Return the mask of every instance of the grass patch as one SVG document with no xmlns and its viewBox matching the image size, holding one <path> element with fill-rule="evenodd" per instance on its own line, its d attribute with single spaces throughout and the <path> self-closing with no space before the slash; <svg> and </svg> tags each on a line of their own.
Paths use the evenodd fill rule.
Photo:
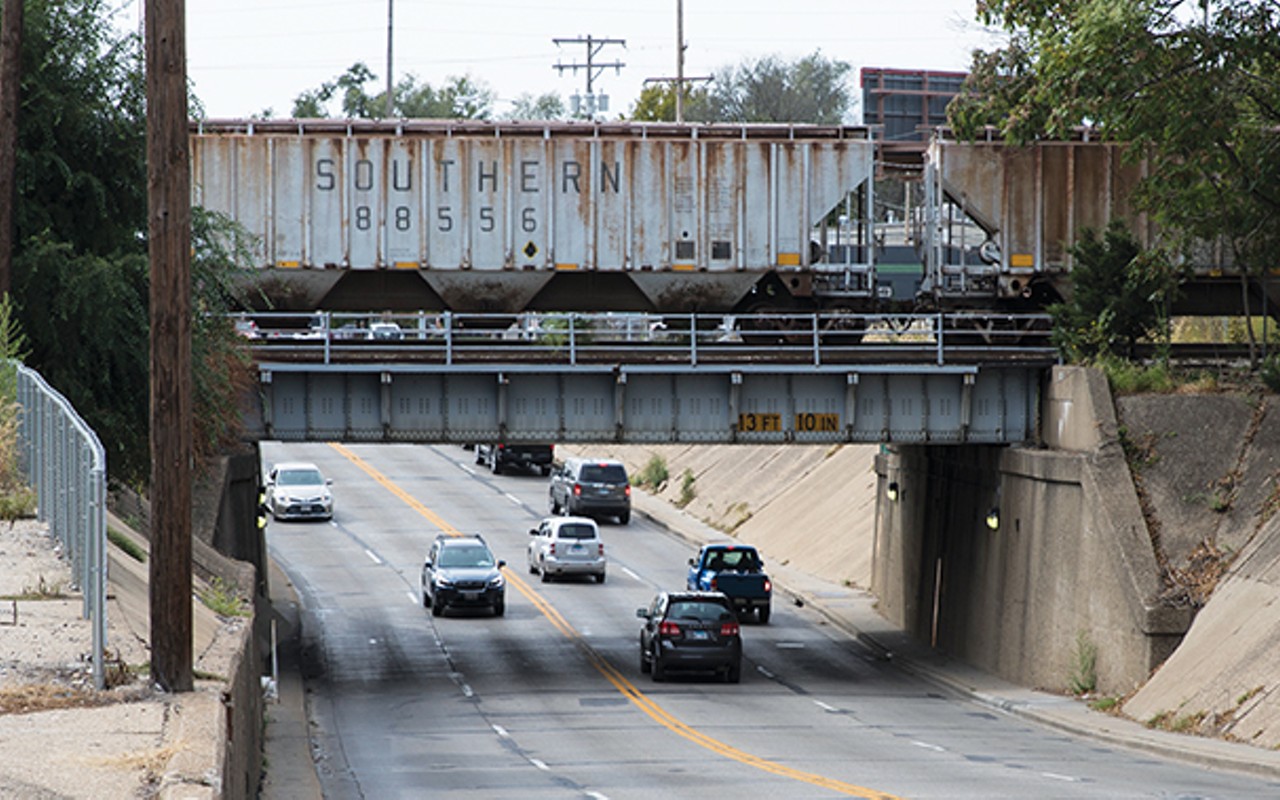
<svg viewBox="0 0 1280 800">
<path fill-rule="evenodd" d="M 147 551 L 136 543 L 128 536 L 122 532 L 108 525 L 107 534 L 108 541 L 114 545 L 136 561 L 142 563 L 146 563 L 147 559 Z"/>
<path fill-rule="evenodd" d="M 655 491 L 659 491 L 669 478 L 669 471 L 665 459 L 655 453 L 637 475 L 633 476 L 632 481 L 635 485 Z"/>
<path fill-rule="evenodd" d="M 1074 695 L 1084 695 L 1092 693 L 1097 688 L 1097 649 L 1084 630 L 1077 633 L 1072 672 L 1069 678 L 1069 686 Z"/>
<path fill-rule="evenodd" d="M 1100 697 L 1093 700 L 1088 703 L 1089 707 L 1094 710 L 1106 713 L 1114 713 L 1118 710 L 1121 700 L 1119 697 Z"/>
<path fill-rule="evenodd" d="M 1262 692 L 1264 687 L 1262 686 L 1257 686 L 1240 695 L 1236 700 L 1236 705 L 1239 706 L 1247 702 Z"/>
<path fill-rule="evenodd" d="M 63 585 L 59 582 L 48 583 L 43 575 L 39 575 L 35 586 L 26 586 L 19 593 L 0 596 L 0 600 L 36 601 L 41 600 L 57 600 L 66 599 L 70 596 L 65 593 Z"/>
<path fill-rule="evenodd" d="M 686 468 L 682 474 L 681 479 L 681 484 L 680 495 L 676 503 L 677 507 L 684 508 L 690 504 L 696 497 L 696 492 L 694 486 L 696 478 L 691 469 Z"/>
<path fill-rule="evenodd" d="M 246 601 L 237 594 L 234 586 L 229 585 L 220 578 L 215 577 L 211 583 L 200 592 L 199 597 L 204 604 L 218 615 L 225 617 L 243 617 L 249 615 Z"/>
<path fill-rule="evenodd" d="M 26 486 L 21 486 L 4 491 L 0 496 L 0 519 L 12 523 L 19 519 L 30 518 L 35 516 L 37 501 L 37 495 L 33 488 Z"/>
</svg>

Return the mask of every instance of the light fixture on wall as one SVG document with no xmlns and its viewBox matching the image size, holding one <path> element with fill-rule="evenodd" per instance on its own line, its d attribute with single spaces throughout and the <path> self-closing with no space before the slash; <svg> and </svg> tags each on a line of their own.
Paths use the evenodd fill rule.
<svg viewBox="0 0 1280 800">
<path fill-rule="evenodd" d="M 899 498 L 899 484 L 895 481 L 891 481 L 887 487 L 887 497 L 892 502 L 897 502 Z"/>
<path fill-rule="evenodd" d="M 986 516 L 985 521 L 988 528 L 993 531 L 998 530 L 1000 523 L 1000 513 L 998 507 L 992 507 Z"/>
</svg>

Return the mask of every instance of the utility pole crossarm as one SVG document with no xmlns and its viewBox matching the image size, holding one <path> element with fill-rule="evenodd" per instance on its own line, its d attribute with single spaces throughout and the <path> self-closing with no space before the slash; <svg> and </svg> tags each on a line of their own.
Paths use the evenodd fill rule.
<svg viewBox="0 0 1280 800">
<path fill-rule="evenodd" d="M 596 38 L 589 35 L 585 37 L 567 38 L 553 38 L 553 43 L 559 46 L 566 44 L 581 44 L 586 46 L 586 64 L 580 64 L 576 62 L 569 64 L 556 63 L 552 65 L 562 76 L 566 69 L 575 73 L 579 70 L 584 70 L 586 74 L 586 93 L 589 98 L 594 97 L 593 84 L 594 80 L 607 68 L 614 68 L 619 74 L 622 67 L 626 66 L 624 62 L 616 61 L 605 63 L 596 63 L 595 58 L 606 45 L 620 45 L 626 47 L 626 39 Z"/>
</svg>

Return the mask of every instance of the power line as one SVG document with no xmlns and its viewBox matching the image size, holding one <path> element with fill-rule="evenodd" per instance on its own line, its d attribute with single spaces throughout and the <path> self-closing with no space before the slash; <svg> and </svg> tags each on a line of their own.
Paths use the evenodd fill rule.
<svg viewBox="0 0 1280 800">
<path fill-rule="evenodd" d="M 580 70 L 586 71 L 586 94 L 587 116 L 593 117 L 597 109 L 596 96 L 593 90 L 593 80 L 606 69 L 612 67 L 618 75 L 625 63 L 618 61 L 601 64 L 594 61 L 595 56 L 607 45 L 617 44 L 626 47 L 626 39 L 598 39 L 589 35 L 584 38 L 554 38 L 552 42 L 558 46 L 565 44 L 582 44 L 586 46 L 586 64 L 573 63 L 569 64 L 557 63 L 552 66 L 562 75 L 566 69 L 576 73 Z M 601 94 L 599 108 L 602 112 L 607 110 L 607 95 Z M 576 92 L 572 99 L 573 113 L 578 114 L 578 97 Z"/>
</svg>

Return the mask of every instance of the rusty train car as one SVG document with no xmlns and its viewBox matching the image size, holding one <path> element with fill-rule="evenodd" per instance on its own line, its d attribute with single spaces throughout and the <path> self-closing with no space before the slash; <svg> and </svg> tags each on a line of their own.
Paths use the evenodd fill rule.
<svg viewBox="0 0 1280 800">
<path fill-rule="evenodd" d="M 192 202 L 237 220 L 254 236 L 262 289 L 280 309 L 381 310 L 452 310 L 461 312 L 616 311 L 736 313 L 830 310 L 861 312 L 913 309 L 1037 310 L 1070 294 L 1071 248 L 1084 226 L 1100 230 L 1113 218 L 1123 219 L 1144 246 L 1158 243 L 1161 232 L 1130 202 L 1146 162 L 1125 158 L 1123 146 L 1087 138 L 1014 147 L 994 139 L 968 143 L 937 130 L 922 159 L 923 198 L 894 226 L 876 218 L 877 142 L 874 127 L 758 124 L 297 120 L 192 122 Z M 1199 288 L 1187 296 L 1203 305 L 1189 313 L 1237 313 L 1240 295 L 1221 247 L 1205 246 L 1191 260 Z M 895 260 L 914 280 L 890 280 L 888 263 Z"/>
<path fill-rule="evenodd" d="M 191 126 L 193 203 L 230 216 L 256 237 L 256 260 L 273 292 L 298 307 L 342 309 L 447 309 L 457 311 L 592 310 L 724 312 L 867 305 L 876 298 L 872 222 L 875 145 L 871 129 L 859 126 L 393 121 L 198 121 Z"/>
</svg>

